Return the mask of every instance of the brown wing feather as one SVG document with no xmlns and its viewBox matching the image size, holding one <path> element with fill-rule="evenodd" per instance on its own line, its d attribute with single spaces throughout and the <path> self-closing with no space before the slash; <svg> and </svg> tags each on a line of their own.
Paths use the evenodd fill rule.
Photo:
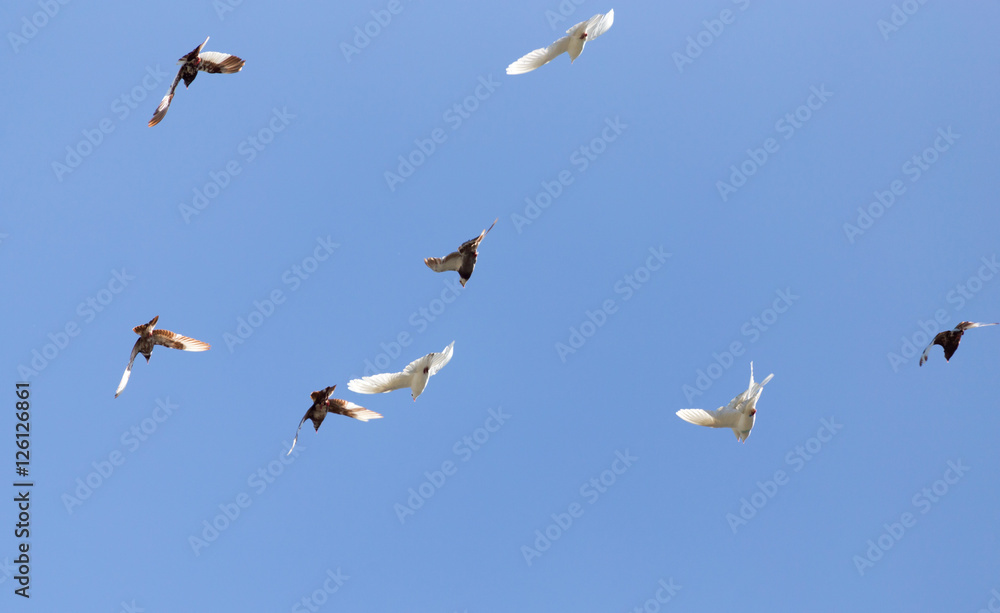
<svg viewBox="0 0 1000 613">
<path fill-rule="evenodd" d="M 150 337 L 154 344 L 187 351 L 205 351 L 210 349 L 210 345 L 202 341 L 177 334 L 168 330 L 158 329 L 153 331 Z"/>
<path fill-rule="evenodd" d="M 437 272 L 458 271 L 463 262 L 463 255 L 458 252 L 454 252 L 442 258 L 425 258 L 424 262 L 428 267 Z"/>
</svg>

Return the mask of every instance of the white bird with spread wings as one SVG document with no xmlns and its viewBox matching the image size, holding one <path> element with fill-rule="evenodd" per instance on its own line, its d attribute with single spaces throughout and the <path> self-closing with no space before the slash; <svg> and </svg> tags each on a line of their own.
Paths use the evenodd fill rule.
<svg viewBox="0 0 1000 613">
<path fill-rule="evenodd" d="M 545 48 L 538 49 L 527 54 L 509 65 L 506 70 L 507 74 L 513 75 L 526 73 L 534 70 L 551 61 L 563 53 L 568 53 L 572 64 L 582 52 L 586 43 L 595 39 L 608 30 L 613 23 L 615 11 L 611 10 L 606 14 L 598 14 L 585 21 L 579 23 L 567 30 L 567 36 L 561 38 Z"/>
<path fill-rule="evenodd" d="M 428 354 L 410 363 L 402 372 L 378 374 L 357 379 L 349 380 L 348 389 L 357 393 L 368 394 L 384 393 L 403 388 L 410 388 L 412 397 L 414 401 L 421 395 L 427 384 L 429 378 L 441 370 L 452 359 L 454 340 L 442 352 Z"/>
<path fill-rule="evenodd" d="M 677 411 L 677 415 L 684 420 L 692 424 L 716 428 L 731 428 L 740 442 L 745 442 L 754 426 L 756 410 L 756 404 L 762 392 L 763 386 L 773 377 L 773 373 L 769 375 L 759 383 L 754 382 L 753 365 L 751 361 L 751 374 L 748 389 L 740 393 L 726 406 L 713 411 L 698 409 L 684 409 Z"/>
</svg>

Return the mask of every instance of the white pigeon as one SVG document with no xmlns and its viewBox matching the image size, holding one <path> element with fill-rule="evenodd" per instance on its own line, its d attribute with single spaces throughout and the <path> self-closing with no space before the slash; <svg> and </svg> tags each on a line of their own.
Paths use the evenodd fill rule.
<svg viewBox="0 0 1000 613">
<path fill-rule="evenodd" d="M 428 383 L 428 379 L 442 369 L 452 359 L 454 340 L 442 352 L 428 354 L 410 363 L 402 372 L 377 374 L 357 379 L 353 379 L 348 382 L 348 389 L 357 393 L 368 394 L 384 393 L 398 389 L 411 388 L 411 395 L 414 401 L 421 395 Z"/>
<path fill-rule="evenodd" d="M 563 53 L 568 52 L 572 63 L 582 52 L 586 42 L 594 40 L 609 29 L 613 23 L 614 13 L 613 9 L 606 14 L 598 14 L 585 21 L 579 23 L 567 30 L 567 36 L 561 38 L 545 48 L 538 49 L 527 54 L 507 67 L 506 73 L 512 75 L 527 73 L 551 61 Z"/>
<path fill-rule="evenodd" d="M 740 393 L 726 406 L 713 411 L 709 411 L 701 409 L 684 409 L 677 411 L 677 415 L 684 420 L 692 424 L 717 428 L 731 428 L 740 442 L 745 442 L 751 431 L 755 420 L 756 404 L 762 392 L 763 386 L 773 377 L 773 373 L 769 375 L 760 383 L 755 383 L 753 375 L 753 365 L 751 361 L 751 374 L 748 389 Z"/>
</svg>

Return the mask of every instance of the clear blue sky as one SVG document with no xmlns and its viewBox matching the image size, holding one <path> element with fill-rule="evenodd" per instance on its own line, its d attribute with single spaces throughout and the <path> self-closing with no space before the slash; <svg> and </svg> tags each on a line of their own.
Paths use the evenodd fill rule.
<svg viewBox="0 0 1000 613">
<path fill-rule="evenodd" d="M 964 321 L 1000 321 L 998 18 L 996 3 L 717 1 L 612 5 L 560 2 L 450 3 L 402 2 L 242 4 L 220 15 L 218 1 L 92 6 L 52 1 L 4 3 L 0 237 L 8 477 L 14 483 L 14 384 L 31 384 L 30 603 L 35 610 L 258 611 L 720 611 L 977 611 L 1000 589 L 998 406 L 1000 327 L 970 331 L 949 364 L 937 347 L 926 365 L 916 365 L 928 333 Z M 392 371 L 453 341 L 454 357 L 414 404 L 406 391 L 364 397 L 346 389 L 371 363 Z M 717 408 L 746 388 L 751 359 L 759 381 L 771 372 L 749 441 L 679 420 L 680 407 Z M 532 73 L 508 78 L 505 66 L 581 21 L 613 8 L 615 25 L 571 64 L 565 55 Z M 210 35 L 206 49 L 237 54 L 248 62 L 237 75 L 199 75 L 156 128 L 145 127 L 182 56 Z M 139 358 L 125 393 L 113 398 L 138 326 L 156 315 L 160 326 L 213 344 L 206 354 L 157 348 L 149 364 Z M 312 391 L 336 383 L 336 394 L 385 415 L 367 424 L 331 415 L 317 433 L 305 425 L 295 455 L 284 457 Z M 421 259 L 448 253 L 497 219 L 468 287 L 456 292 L 457 274 L 434 274 Z M 16 594 L 16 487 L 0 506 L 2 609 L 26 606 Z"/>
</svg>

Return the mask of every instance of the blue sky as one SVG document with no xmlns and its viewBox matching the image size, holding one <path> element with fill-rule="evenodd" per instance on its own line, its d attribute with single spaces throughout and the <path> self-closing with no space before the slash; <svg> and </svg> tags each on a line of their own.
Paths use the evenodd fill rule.
<svg viewBox="0 0 1000 613">
<path fill-rule="evenodd" d="M 5 309 L 3 365 L 11 410 L 17 381 L 31 383 L 30 538 L 14 538 L 16 487 L 4 497 L 3 605 L 50 610 L 440 611 L 981 610 L 1000 592 L 996 433 L 1000 327 L 970 331 L 949 364 L 937 347 L 923 368 L 916 361 L 930 334 L 963 321 L 1000 321 L 998 60 L 995 3 L 698 1 L 612 6 L 587 1 L 476 3 L 375 2 L 278 4 L 198 2 L 100 7 L 47 0 L 4 4 L 0 11 L 5 37 L 0 257 Z M 453 341 L 454 357 L 414 404 L 405 391 L 363 397 L 346 388 L 372 364 L 392 371 Z M 681 407 L 717 408 L 746 388 L 751 360 L 758 380 L 769 374 L 752 435 L 741 446 L 730 431 L 694 427 L 674 415 Z M 613 8 L 616 23 L 571 65 L 566 55 L 527 75 L 507 77 L 505 66 L 579 22 Z M 206 49 L 237 54 L 248 62 L 239 75 L 200 75 L 155 128 L 145 126 L 174 75 L 174 61 L 211 35 Z M 157 349 L 148 365 L 140 358 L 121 397 L 112 397 L 135 338 L 131 328 L 158 315 L 160 327 L 212 343 L 206 354 Z M 284 456 L 313 391 L 336 383 L 336 394 L 385 415 L 367 424 L 332 415 L 317 432 L 304 426 L 294 454 Z M 423 266 L 490 226 L 469 285 Z M 15 595 L 17 545 L 30 543 L 30 605 Z"/>
</svg>

